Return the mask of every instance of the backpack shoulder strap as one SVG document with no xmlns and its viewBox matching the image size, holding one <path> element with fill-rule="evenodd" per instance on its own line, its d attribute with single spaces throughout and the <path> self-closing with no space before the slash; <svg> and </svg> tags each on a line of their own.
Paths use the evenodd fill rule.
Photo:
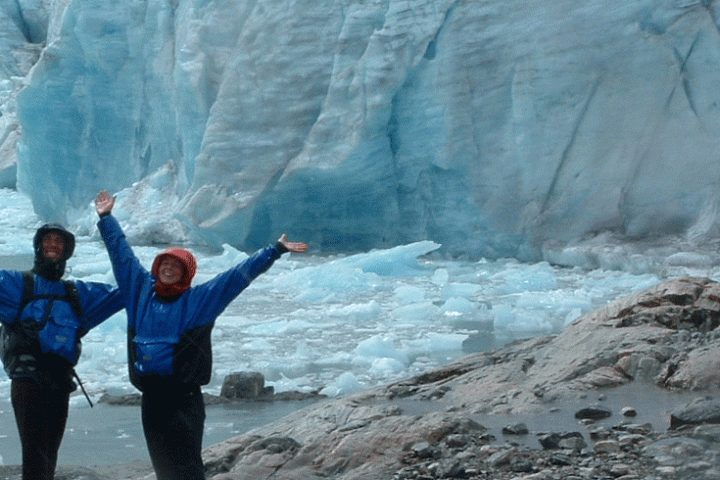
<svg viewBox="0 0 720 480">
<path fill-rule="evenodd" d="M 17 319 L 21 316 L 23 310 L 28 303 L 33 299 L 34 293 L 34 277 L 31 271 L 24 271 L 23 274 L 24 285 L 23 292 L 19 308 L 18 307 Z"/>
<path fill-rule="evenodd" d="M 65 286 L 66 296 L 66 300 L 71 306 L 71 307 L 79 320 L 82 316 L 82 309 L 77 288 L 75 282 L 68 280 L 64 280 L 63 282 Z"/>
</svg>

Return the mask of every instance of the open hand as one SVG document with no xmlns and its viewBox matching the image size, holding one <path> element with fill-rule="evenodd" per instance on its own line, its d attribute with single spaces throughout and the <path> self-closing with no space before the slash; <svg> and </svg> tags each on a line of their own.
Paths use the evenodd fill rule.
<svg viewBox="0 0 720 480">
<path fill-rule="evenodd" d="M 97 196 L 95 202 L 97 212 L 100 216 L 111 213 L 115 203 L 116 196 L 111 197 L 107 190 L 102 190 Z"/>
<path fill-rule="evenodd" d="M 308 244 L 301 242 L 289 242 L 287 239 L 287 234 L 284 233 L 278 241 L 280 243 L 291 252 L 298 253 L 302 253 L 308 250 Z"/>
</svg>

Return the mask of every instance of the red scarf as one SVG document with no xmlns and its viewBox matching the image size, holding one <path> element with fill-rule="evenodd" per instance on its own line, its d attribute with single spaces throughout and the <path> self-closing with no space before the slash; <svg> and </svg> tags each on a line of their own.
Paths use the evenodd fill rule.
<svg viewBox="0 0 720 480">
<path fill-rule="evenodd" d="M 177 282 L 173 284 L 168 285 L 161 282 L 158 279 L 155 284 L 155 290 L 157 294 L 163 297 L 172 297 L 180 295 L 189 289 L 190 285 L 181 285 L 181 282 Z"/>
</svg>

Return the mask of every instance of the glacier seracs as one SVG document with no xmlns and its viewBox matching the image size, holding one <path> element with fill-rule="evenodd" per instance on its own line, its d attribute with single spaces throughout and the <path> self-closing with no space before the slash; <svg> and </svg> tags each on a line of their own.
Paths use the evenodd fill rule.
<svg viewBox="0 0 720 480">
<path fill-rule="evenodd" d="M 41 218 L 73 224 L 100 188 L 118 192 L 129 202 L 152 198 L 142 180 L 171 171 L 174 178 L 159 187 L 167 203 L 157 223 L 170 226 L 168 237 L 252 249 L 287 231 L 325 252 L 354 251 L 431 240 L 453 255 L 536 259 L 546 254 L 549 245 L 572 242 L 604 232 L 631 239 L 675 235 L 710 238 L 718 234 L 720 122 L 720 27 L 715 3 L 654 0 L 560 2 L 548 0 L 366 1 L 300 0 L 292 3 L 207 0 L 19 1 L 0 7 L 0 59 L 0 186 L 15 186 L 31 197 Z"/>
</svg>

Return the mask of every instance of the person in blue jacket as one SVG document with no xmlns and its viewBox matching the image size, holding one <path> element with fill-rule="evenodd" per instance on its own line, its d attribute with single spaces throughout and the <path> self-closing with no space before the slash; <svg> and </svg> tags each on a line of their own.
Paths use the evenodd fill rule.
<svg viewBox="0 0 720 480">
<path fill-rule="evenodd" d="M 58 224 L 47 224 L 37 230 L 33 242 L 35 257 L 31 272 L 0 270 L 0 319 L 2 330 L 0 349 L 5 370 L 11 380 L 11 398 L 22 448 L 22 480 L 53 480 L 58 454 L 68 417 L 69 394 L 77 388 L 73 380 L 75 366 L 80 355 L 80 339 L 87 332 L 123 308 L 123 303 L 119 290 L 103 283 L 76 281 L 62 281 L 67 261 L 74 253 L 75 237 L 68 231 Z"/>
<path fill-rule="evenodd" d="M 212 361 L 211 332 L 217 318 L 234 298 L 238 295 L 258 276 L 264 272 L 285 252 L 305 252 L 308 247 L 306 243 L 290 242 L 284 233 L 275 245 L 266 247 L 236 266 L 197 286 L 190 286 L 196 270 L 196 261 L 191 253 L 181 248 L 169 248 L 156 257 L 149 272 L 142 266 L 130 247 L 118 222 L 111 214 L 115 201 L 106 190 L 96 197 L 96 209 L 100 218 L 98 226 L 110 256 L 114 274 L 123 296 L 128 318 L 128 362 L 131 383 L 141 391 L 141 418 L 150 458 L 158 480 L 200 480 L 205 479 L 201 455 L 205 413 L 201 387 L 210 381 Z"/>
</svg>

